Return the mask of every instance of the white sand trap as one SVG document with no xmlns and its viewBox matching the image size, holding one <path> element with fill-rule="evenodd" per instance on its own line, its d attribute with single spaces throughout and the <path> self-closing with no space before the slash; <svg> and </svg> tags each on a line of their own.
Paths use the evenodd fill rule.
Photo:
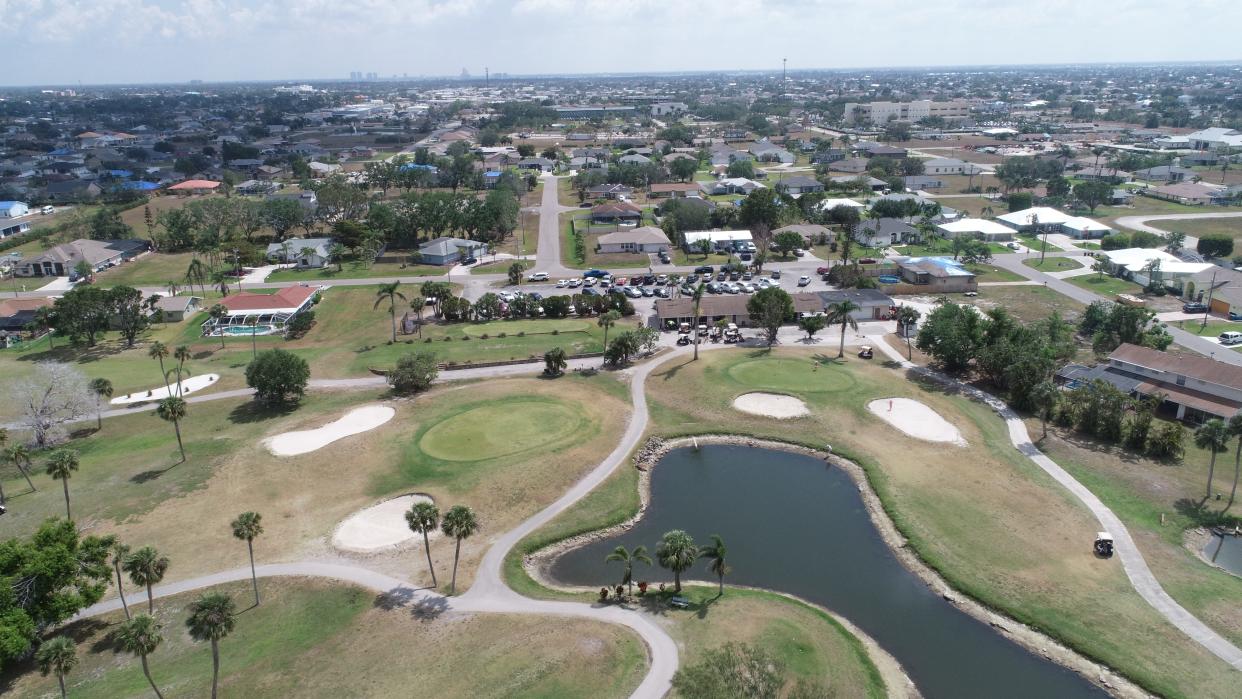
<svg viewBox="0 0 1242 699">
<path fill-rule="evenodd" d="M 756 415 L 781 419 L 795 418 L 809 414 L 809 410 L 803 401 L 793 396 L 761 392 L 753 392 L 740 395 L 733 402 L 733 407 L 740 411 Z"/>
<path fill-rule="evenodd" d="M 119 405 L 150 401 L 158 401 L 173 395 L 178 395 L 178 384 L 171 384 L 167 386 L 162 385 L 149 391 L 142 391 L 112 398 L 109 403 Z M 181 381 L 179 395 L 183 396 L 214 384 L 220 378 L 215 373 L 189 377 Z"/>
<path fill-rule="evenodd" d="M 290 456 L 303 454 L 317 450 L 337 440 L 374 429 L 388 422 L 395 414 L 395 410 L 388 406 L 375 405 L 356 408 L 347 413 L 336 421 L 315 429 L 283 433 L 265 440 L 265 444 L 270 452 L 278 456 Z"/>
<path fill-rule="evenodd" d="M 360 553 L 373 553 L 397 548 L 415 540 L 421 542 L 422 536 L 410 530 L 404 516 L 414 503 L 422 501 L 431 502 L 432 498 L 419 494 L 410 494 L 391 499 L 354 513 L 338 525 L 332 537 L 332 545 L 339 550 Z M 428 534 L 429 540 L 440 536 L 437 530 Z"/>
<path fill-rule="evenodd" d="M 948 442 L 963 446 L 968 445 L 957 428 L 932 409 L 921 402 L 905 398 L 872 400 L 868 405 L 868 410 L 909 436 L 928 441 L 939 442 Z"/>
</svg>

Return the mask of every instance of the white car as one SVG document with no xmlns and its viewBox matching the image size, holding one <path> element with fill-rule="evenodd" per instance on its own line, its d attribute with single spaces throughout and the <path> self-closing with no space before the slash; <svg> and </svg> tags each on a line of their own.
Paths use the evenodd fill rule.
<svg viewBox="0 0 1242 699">
<path fill-rule="evenodd" d="M 534 272 L 528 276 L 527 281 L 534 282 L 547 281 L 549 277 L 548 273 L 544 272 Z"/>
<path fill-rule="evenodd" d="M 574 278 L 567 280 L 566 285 L 569 288 L 577 288 L 582 284 L 582 280 L 578 278 Z"/>
<path fill-rule="evenodd" d="M 748 294 L 755 293 L 756 287 L 752 283 L 748 282 L 742 282 L 740 285 L 743 292 Z"/>
<path fill-rule="evenodd" d="M 799 279 L 796 286 L 804 287 L 810 284 L 811 280 L 809 276 L 803 275 Z"/>
<path fill-rule="evenodd" d="M 555 283 L 555 288 L 566 288 L 569 284 L 571 280 L 561 279 Z"/>
<path fill-rule="evenodd" d="M 584 287 L 591 287 L 595 286 L 597 282 L 596 278 L 592 277 L 588 277 L 583 280 L 582 285 Z"/>
</svg>

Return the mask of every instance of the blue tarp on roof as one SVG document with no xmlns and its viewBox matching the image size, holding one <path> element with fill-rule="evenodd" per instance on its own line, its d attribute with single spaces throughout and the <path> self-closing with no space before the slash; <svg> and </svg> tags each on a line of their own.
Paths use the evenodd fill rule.
<svg viewBox="0 0 1242 699">
<path fill-rule="evenodd" d="M 71 150 L 63 148 L 60 148 L 52 150 L 47 155 L 58 156 L 70 155 L 72 152 Z"/>
<path fill-rule="evenodd" d="M 160 188 L 158 184 L 144 181 L 131 181 L 127 182 L 121 183 L 120 187 L 127 190 L 150 191 Z"/>
<path fill-rule="evenodd" d="M 122 169 L 116 169 L 112 170 L 107 171 L 110 176 L 120 178 L 129 178 L 133 176 L 133 174 L 131 171 Z"/>
</svg>

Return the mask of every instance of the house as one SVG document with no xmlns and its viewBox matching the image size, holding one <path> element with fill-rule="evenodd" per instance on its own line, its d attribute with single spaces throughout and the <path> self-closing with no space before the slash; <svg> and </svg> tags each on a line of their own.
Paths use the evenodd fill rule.
<svg viewBox="0 0 1242 699">
<path fill-rule="evenodd" d="M 687 183 L 659 183 L 650 185 L 649 190 L 649 196 L 652 198 L 671 197 L 686 197 L 700 194 L 704 191 L 702 186 L 696 182 L 691 182 Z"/>
<path fill-rule="evenodd" d="M 753 161 L 754 159 L 749 153 L 743 152 L 726 145 L 717 145 L 711 149 L 710 164 L 713 166 L 726 166 L 736 161 Z"/>
<path fill-rule="evenodd" d="M 824 150 L 818 151 L 812 156 L 812 164 L 831 164 L 846 159 L 850 153 L 846 149 L 838 148 L 829 148 Z"/>
<path fill-rule="evenodd" d="M 196 179 L 184 181 L 168 187 L 167 190 L 179 193 L 198 194 L 210 193 L 220 187 L 221 183 L 217 181 Z"/>
<path fill-rule="evenodd" d="M 777 189 L 785 192 L 792 196 L 796 197 L 806 193 L 819 192 L 824 191 L 824 185 L 814 178 L 803 175 L 793 175 L 782 178 L 776 185 Z"/>
<path fill-rule="evenodd" d="M 540 157 L 534 157 L 532 158 L 526 158 L 519 160 L 516 166 L 520 169 L 527 170 L 535 170 L 546 173 L 552 172 L 555 166 L 555 162 L 549 159 Z"/>
<path fill-rule="evenodd" d="M 794 163 L 797 157 L 787 150 L 781 147 L 771 143 L 767 139 L 763 139 L 752 144 L 748 149 L 749 153 L 756 159 L 760 161 L 767 162 Z"/>
<path fill-rule="evenodd" d="M 643 226 L 629 230 L 624 230 L 606 234 L 599 237 L 597 243 L 597 250 L 601 253 L 657 253 L 669 250 L 671 244 L 666 234 L 659 228 L 652 226 Z"/>
<path fill-rule="evenodd" d="M 45 297 L 28 297 L 26 298 L 16 298 L 0 299 L 0 336 L 7 334 L 19 334 L 32 322 L 38 309 L 44 307 L 50 307 L 53 303 L 52 299 Z"/>
<path fill-rule="evenodd" d="M 753 236 L 749 230 L 721 230 L 717 231 L 700 231 L 684 232 L 683 237 L 686 251 L 698 251 L 701 239 L 709 241 L 713 250 L 718 251 L 733 251 L 743 249 L 754 249 Z"/>
<path fill-rule="evenodd" d="M 869 189 L 874 192 L 881 192 L 889 187 L 887 182 L 883 180 L 863 174 L 859 175 L 853 175 L 833 176 L 829 178 L 831 182 L 839 185 L 852 186 L 857 185 L 864 189 Z"/>
<path fill-rule="evenodd" d="M 653 117 L 672 115 L 686 112 L 688 109 L 688 105 L 680 102 L 655 102 L 650 107 L 650 112 Z"/>
<path fill-rule="evenodd" d="M 963 236 L 992 242 L 1013 240 L 1014 234 L 1014 229 L 995 221 L 975 218 L 969 218 L 937 224 L 936 228 L 940 235 L 950 239 Z"/>
<path fill-rule="evenodd" d="M 0 222 L 0 239 L 25 233 L 29 231 L 31 227 L 30 221 L 9 221 Z"/>
<path fill-rule="evenodd" d="M 1197 424 L 1213 418 L 1229 419 L 1242 408 L 1242 367 L 1189 353 L 1176 355 L 1132 344 L 1122 344 L 1108 356 L 1107 364 L 1092 366 L 1069 364 L 1057 373 L 1058 381 L 1069 388 L 1077 388 L 1098 380 L 1106 381 L 1128 395 L 1154 397 L 1160 400 L 1156 413 Z"/>
<path fill-rule="evenodd" d="M 208 318 L 202 325 L 203 336 L 230 334 L 230 328 L 239 328 L 242 335 L 252 333 L 265 335 L 273 334 L 281 330 L 293 317 L 310 309 L 322 286 L 299 285 L 280 289 L 276 293 L 270 294 L 241 291 L 215 302 L 227 308 L 227 315 L 222 318 Z"/>
<path fill-rule="evenodd" d="M 633 195 L 633 188 L 622 184 L 601 184 L 587 189 L 587 194 L 593 198 L 599 198 L 614 199 L 630 197 Z"/>
<path fill-rule="evenodd" d="M 748 195 L 755 190 L 766 188 L 763 184 L 754 181 L 746 178 L 725 178 L 714 182 L 702 183 L 701 187 L 708 195 L 737 194 Z"/>
<path fill-rule="evenodd" d="M 29 206 L 23 202 L 15 201 L 0 201 L 0 218 L 17 218 L 25 216 L 29 214 Z"/>
<path fill-rule="evenodd" d="M 834 238 L 833 232 L 825 226 L 816 224 L 792 224 L 776 229 L 772 231 L 773 238 L 785 232 L 794 232 L 800 235 L 807 245 L 831 242 Z"/>
<path fill-rule="evenodd" d="M 1242 149 L 1242 132 L 1234 129 L 1218 127 L 1213 127 L 1190 133 L 1186 135 L 1192 149 L 1199 150 Z"/>
<path fill-rule="evenodd" d="M 1197 173 L 1190 169 L 1172 165 L 1162 165 L 1138 170 L 1133 173 L 1134 179 L 1152 182 L 1158 182 L 1177 183 L 1194 177 Z"/>
<path fill-rule="evenodd" d="M 326 177 L 341 170 L 342 165 L 334 163 L 326 163 L 315 161 L 308 163 L 308 167 L 311 171 L 313 176 L 319 178 Z"/>
<path fill-rule="evenodd" d="M 68 243 L 59 245 L 20 261 L 16 268 L 16 275 L 24 277 L 77 277 L 76 267 L 83 262 L 94 272 L 119 264 L 135 257 L 149 249 L 149 242 L 142 240 L 95 240 L 79 239 Z"/>
<path fill-rule="evenodd" d="M 1126 171 L 1102 166 L 1097 168 L 1093 166 L 1072 172 L 1073 177 L 1082 180 L 1099 180 L 1116 183 L 1127 182 L 1134 178 L 1134 174 Z"/>
<path fill-rule="evenodd" d="M 1075 217 L 1071 216 L 1051 207 L 1034 207 L 997 216 L 996 220 L 1016 231 L 1055 232 L 1060 232 L 1061 225 Z"/>
<path fill-rule="evenodd" d="M 836 172 L 857 173 L 859 174 L 864 173 L 868 170 L 868 160 L 861 158 L 848 158 L 846 159 L 838 160 L 830 163 L 829 169 Z"/>
<path fill-rule="evenodd" d="M 102 189 L 93 181 L 75 179 L 48 183 L 45 189 L 45 195 L 48 200 L 59 202 L 76 202 L 93 200 L 102 193 Z"/>
<path fill-rule="evenodd" d="M 860 214 L 867 208 L 866 204 L 860 203 L 852 199 L 846 198 L 830 198 L 821 200 L 817 206 L 818 210 L 822 212 L 827 212 L 840 206 L 851 208 L 857 210 Z"/>
<path fill-rule="evenodd" d="M 1105 271 L 1114 276 L 1129 279 L 1145 287 L 1151 283 L 1153 277 L 1158 277 L 1166 287 L 1178 292 L 1185 288 L 1186 283 L 1215 268 L 1214 264 L 1203 262 L 1186 262 L 1175 256 L 1162 250 L 1151 248 L 1128 248 L 1119 250 L 1102 251 L 1096 254 L 1105 260 Z"/>
<path fill-rule="evenodd" d="M 160 296 L 154 305 L 154 309 L 162 313 L 161 317 L 164 322 L 182 322 L 187 316 L 201 310 L 203 298 L 192 296 Z"/>
<path fill-rule="evenodd" d="M 283 167 L 271 165 L 263 165 L 255 169 L 255 177 L 262 180 L 271 180 L 283 175 L 284 171 L 285 171 Z"/>
<path fill-rule="evenodd" d="M 648 157 L 644 155 L 636 153 L 632 153 L 621 156 L 618 160 L 619 164 L 650 165 L 653 161 Z"/>
<path fill-rule="evenodd" d="M 1075 239 L 1086 240 L 1094 238 L 1101 238 L 1112 233 L 1113 229 L 1106 224 L 1084 217 L 1074 216 L 1061 224 L 1061 232 Z"/>
<path fill-rule="evenodd" d="M 849 314 L 857 321 L 870 320 L 882 320 L 890 317 L 895 303 L 892 298 L 878 289 L 841 289 L 817 292 L 826 310 L 830 306 L 845 301 L 849 301 L 859 308 Z"/>
<path fill-rule="evenodd" d="M 452 264 L 458 261 L 485 254 L 487 249 L 486 243 L 461 238 L 441 237 L 426 242 L 419 247 L 420 261 L 427 264 L 443 265 Z"/>
<path fill-rule="evenodd" d="M 654 309 L 660 327 L 676 327 L 678 323 L 711 324 L 721 320 L 745 327 L 753 324 L 747 308 L 748 295 L 704 295 L 698 304 L 699 317 L 694 317 L 695 302 L 689 297 L 655 300 Z M 799 317 L 824 313 L 828 306 L 848 299 L 860 308 L 849 314 L 858 321 L 886 318 L 894 304 L 892 298 L 877 289 L 850 289 L 819 292 L 791 292 L 795 314 Z"/>
<path fill-rule="evenodd" d="M 930 175 L 980 175 L 985 171 L 977 165 L 955 158 L 932 158 L 924 162 L 924 173 Z"/>
<path fill-rule="evenodd" d="M 853 145 L 854 150 L 869 157 L 886 157 L 894 159 L 903 159 L 907 157 L 908 153 L 907 149 L 869 141 L 859 141 Z"/>
<path fill-rule="evenodd" d="M 1175 184 L 1169 184 L 1143 190 L 1143 194 L 1151 197 L 1191 205 L 1205 205 L 1219 202 L 1226 198 L 1223 187 L 1201 183 L 1195 183 L 1184 182 Z"/>
<path fill-rule="evenodd" d="M 900 278 L 907 284 L 930 287 L 926 293 L 953 293 L 977 290 L 976 275 L 965 268 L 964 264 L 946 257 L 906 257 L 896 259 Z"/>
<path fill-rule="evenodd" d="M 270 243 L 266 250 L 266 259 L 275 263 L 294 264 L 299 268 L 323 268 L 328 266 L 331 257 L 330 251 L 335 239 L 328 237 L 322 238 L 290 238 L 278 243 Z"/>
<path fill-rule="evenodd" d="M 642 220 L 642 210 L 636 205 L 626 202 L 618 202 L 616 203 L 603 204 L 592 207 L 590 213 L 590 219 L 592 224 L 620 224 L 625 223 L 636 224 Z"/>
<path fill-rule="evenodd" d="M 922 240 L 922 233 L 914 226 L 901 219 L 895 218 L 866 219 L 854 228 L 854 238 L 858 243 L 867 247 L 886 247 L 890 245 L 917 243 Z"/>
<path fill-rule="evenodd" d="M 277 190 L 279 186 L 278 184 L 270 181 L 252 179 L 237 184 L 234 189 L 238 194 L 245 195 L 250 195 L 269 194 Z"/>
<path fill-rule="evenodd" d="M 940 189 L 946 186 L 944 181 L 938 177 L 926 175 L 919 175 L 915 176 L 907 176 L 903 177 L 903 182 L 906 189 L 911 191 L 930 190 Z"/>
<path fill-rule="evenodd" d="M 1109 203 L 1112 205 L 1129 205 L 1132 201 L 1134 197 L 1134 193 L 1130 190 L 1126 189 L 1113 189 L 1110 198 Z"/>
</svg>

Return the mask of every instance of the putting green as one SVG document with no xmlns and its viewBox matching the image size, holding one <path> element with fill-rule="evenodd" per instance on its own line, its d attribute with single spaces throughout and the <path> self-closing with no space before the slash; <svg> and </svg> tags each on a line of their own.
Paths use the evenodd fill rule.
<svg viewBox="0 0 1242 699">
<path fill-rule="evenodd" d="M 428 456 L 445 461 L 460 462 L 478 461 L 514 455 L 534 448 L 554 446 L 560 440 L 581 430 L 586 419 L 576 406 L 551 398 L 530 396 L 466 405 L 459 411 L 427 429 L 418 440 L 418 446 Z"/>
<path fill-rule="evenodd" d="M 795 392 L 819 392 L 848 390 L 855 382 L 851 374 L 843 369 L 830 365 L 817 365 L 812 361 L 787 358 L 759 358 L 741 361 L 727 368 L 727 375 L 740 384 L 753 388 Z"/>
</svg>

